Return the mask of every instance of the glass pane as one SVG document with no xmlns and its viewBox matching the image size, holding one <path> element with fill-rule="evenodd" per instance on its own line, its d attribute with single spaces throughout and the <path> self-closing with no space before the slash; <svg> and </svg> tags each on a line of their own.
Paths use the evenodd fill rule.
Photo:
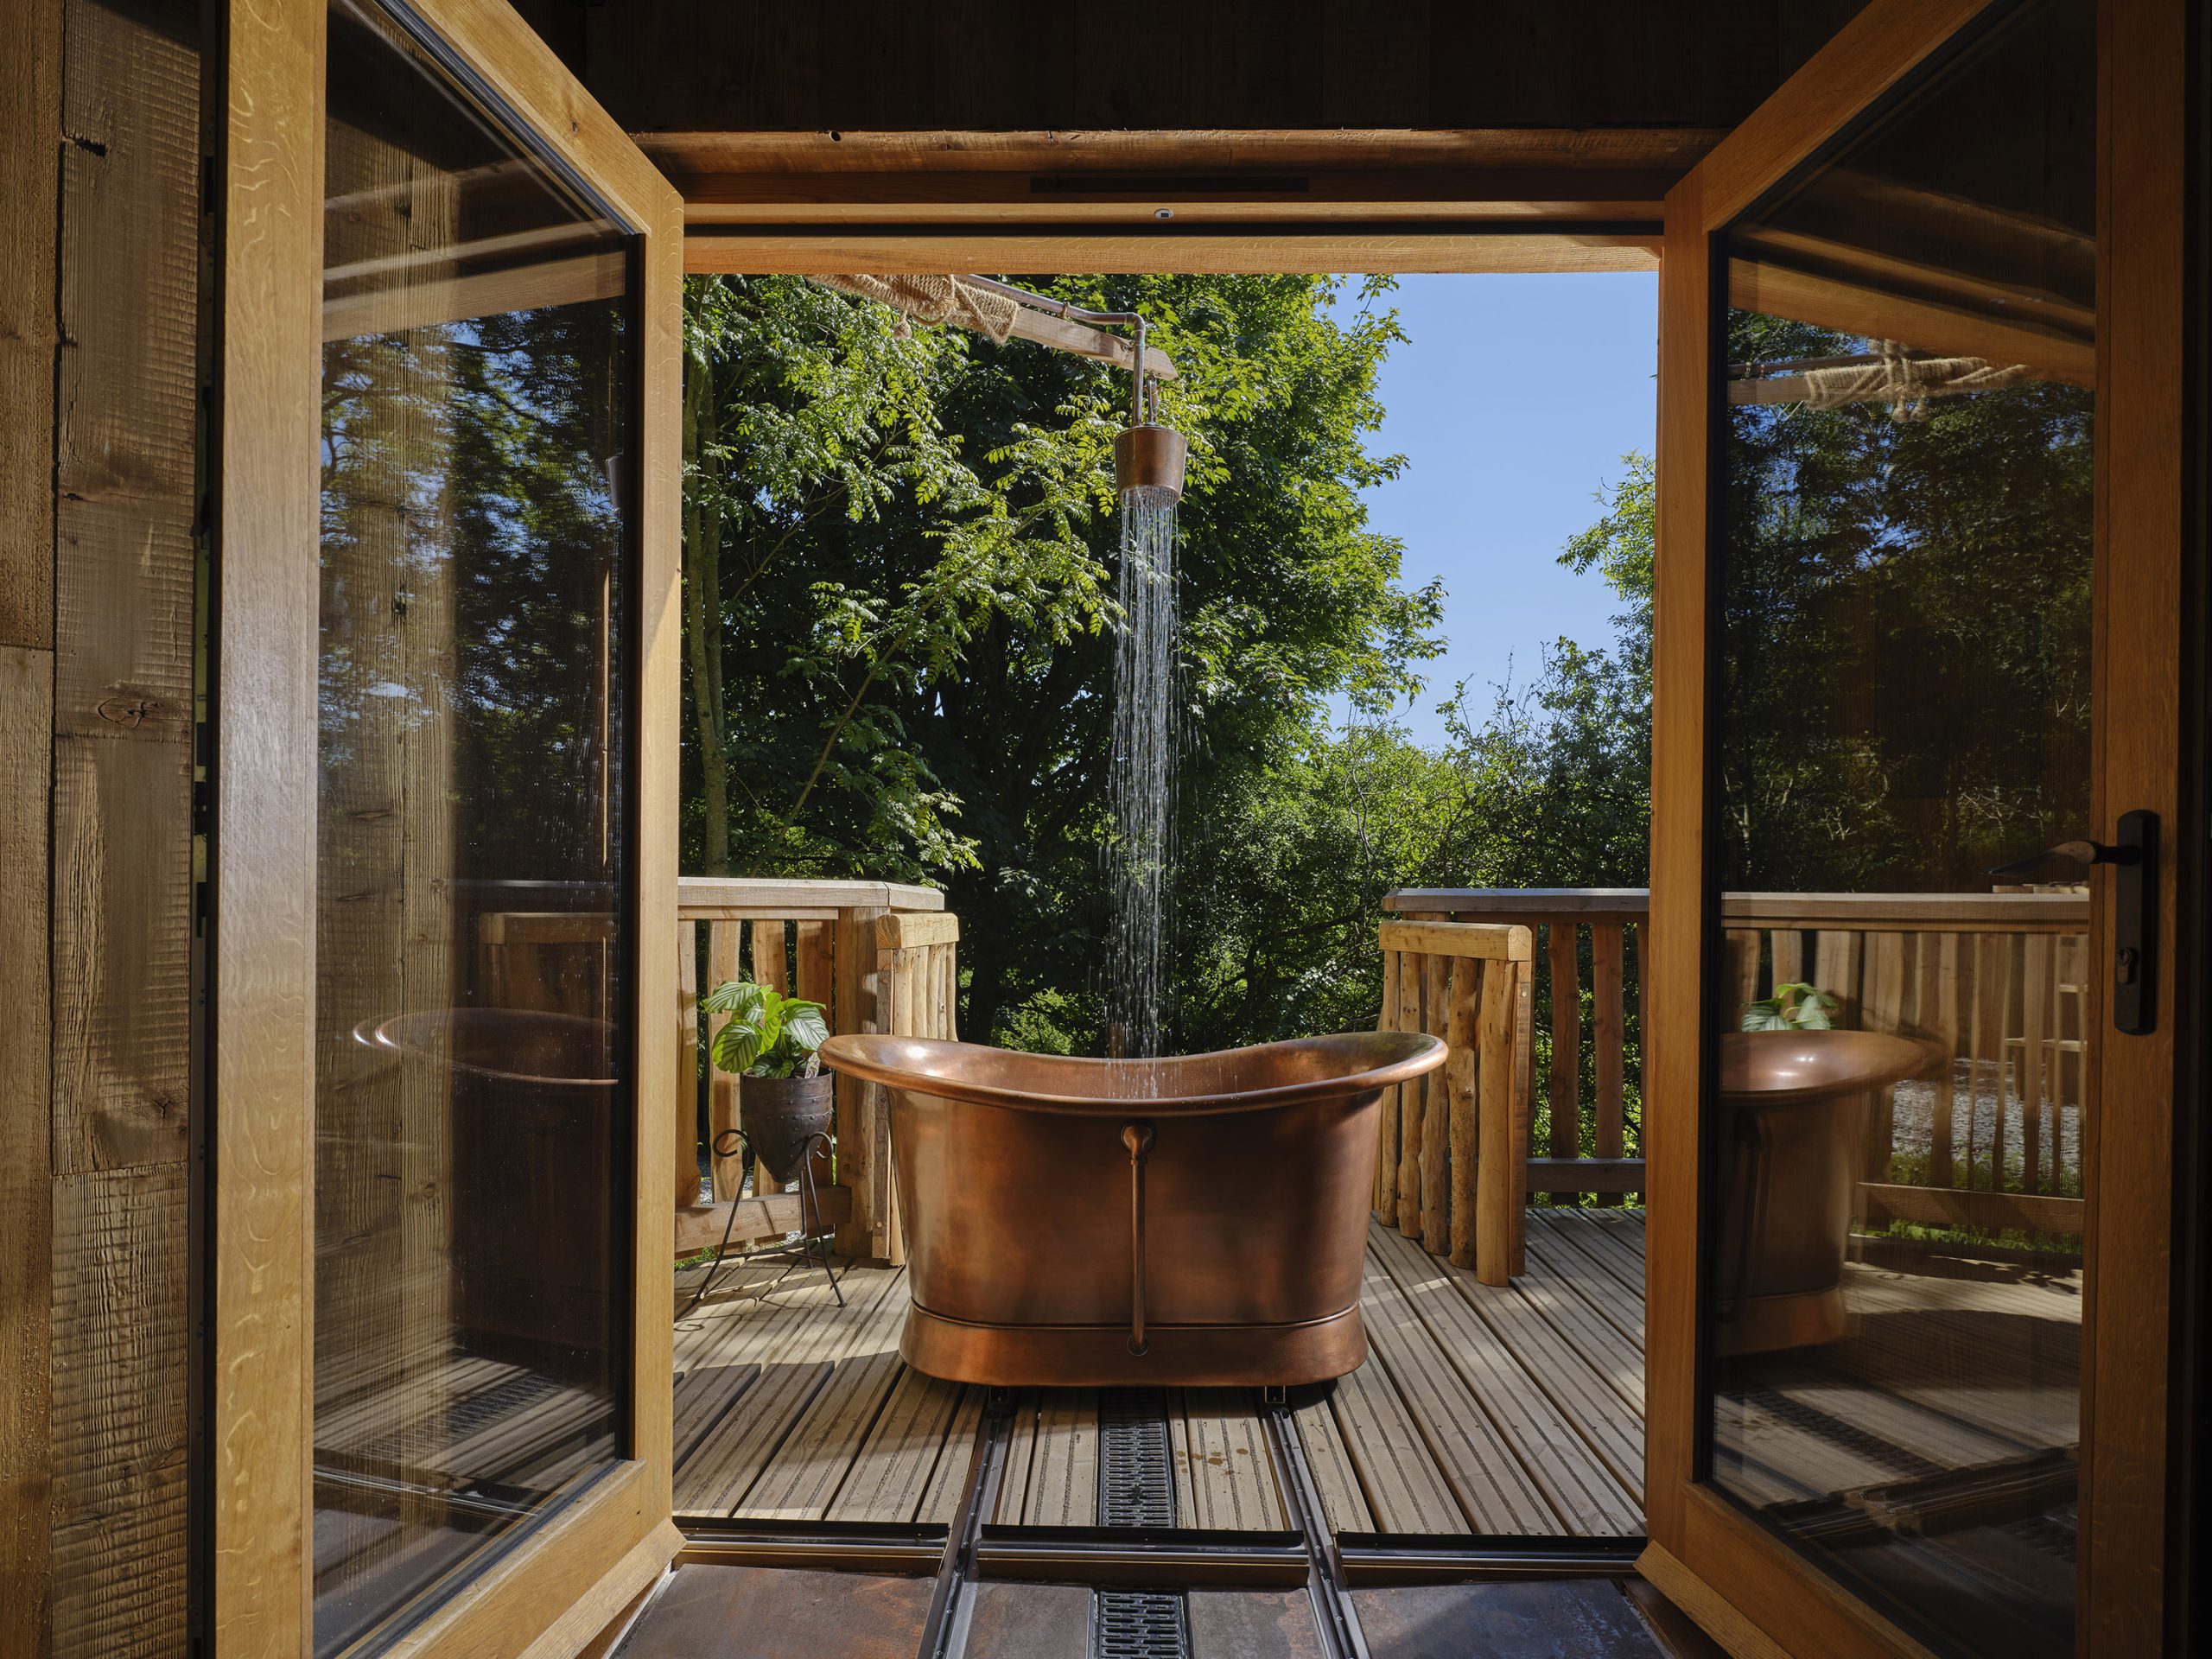
<svg viewBox="0 0 2212 1659">
<path fill-rule="evenodd" d="M 2090 830 L 2095 31 L 2091 0 L 2018 7 L 1971 38 L 1730 233 L 1719 562 L 1721 934 L 1708 1262 L 1712 1480 L 1939 1651 L 2024 1659 L 2071 1652 L 2082 1306 L 2082 1147 L 2089 1057 L 2083 867 L 2034 854 Z"/>
<path fill-rule="evenodd" d="M 340 0 L 330 9 L 323 387 L 316 1023 L 315 1621 L 317 1652 L 379 1646 L 485 1565 L 490 1553 L 617 1456 L 625 1325 L 628 1034 L 623 1021 L 629 534 L 623 505 L 637 398 L 628 234 L 571 191 L 381 9 Z"/>
</svg>

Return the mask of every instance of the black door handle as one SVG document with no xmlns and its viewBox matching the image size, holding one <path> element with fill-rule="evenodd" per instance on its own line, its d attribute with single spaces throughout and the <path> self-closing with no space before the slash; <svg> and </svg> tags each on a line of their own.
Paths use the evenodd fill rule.
<svg viewBox="0 0 2212 1659">
<path fill-rule="evenodd" d="M 2158 820 L 2155 812 L 2134 810 L 2121 814 L 2117 824 L 2117 852 L 2127 855 L 2116 860 L 2113 919 L 2113 1021 L 2115 1029 L 2126 1034 L 2148 1034 L 2156 1029 L 2157 991 L 2155 976 L 2157 950 Z"/>
<path fill-rule="evenodd" d="M 2055 859 L 2067 859 L 2087 866 L 2102 863 L 2124 866 L 2139 862 L 2139 850 L 2126 844 L 2108 845 L 2091 840 L 2084 839 L 2060 842 L 2015 861 L 1987 868 L 1985 873 L 1994 877 L 2024 874 Z"/>
<path fill-rule="evenodd" d="M 2122 814 L 2118 822 L 2116 842 L 2109 845 L 2085 838 L 2060 843 L 1985 872 L 1993 876 L 2018 875 L 2058 858 L 2086 865 L 2109 864 L 2115 868 L 2113 918 L 2113 944 L 2111 1007 L 2114 1028 L 2125 1034 L 2148 1034 L 2156 1028 L 2156 909 L 2158 896 L 2158 820 L 2156 813 L 2137 810 Z"/>
</svg>

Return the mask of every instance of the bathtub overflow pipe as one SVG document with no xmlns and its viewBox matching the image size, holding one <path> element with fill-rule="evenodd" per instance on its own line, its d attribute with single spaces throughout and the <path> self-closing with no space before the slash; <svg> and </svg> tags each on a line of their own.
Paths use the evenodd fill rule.
<svg viewBox="0 0 2212 1659">
<path fill-rule="evenodd" d="M 1145 1211 L 1144 1173 L 1147 1155 L 1155 1138 L 1153 1126 L 1148 1122 L 1139 1121 L 1124 1125 L 1121 1138 L 1129 1152 L 1131 1175 L 1132 1265 L 1132 1296 L 1131 1332 L 1127 1346 L 1132 1356 L 1143 1357 L 1147 1350 L 1145 1320 Z"/>
</svg>

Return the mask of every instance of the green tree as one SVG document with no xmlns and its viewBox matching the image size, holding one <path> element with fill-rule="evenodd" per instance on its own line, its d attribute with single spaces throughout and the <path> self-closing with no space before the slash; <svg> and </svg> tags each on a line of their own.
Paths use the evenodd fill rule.
<svg viewBox="0 0 2212 1659">
<path fill-rule="evenodd" d="M 1106 903 L 1102 872 L 1114 538 L 1110 444 L 1127 398 L 1126 378 L 1105 365 L 1015 341 L 1002 348 L 956 332 L 901 331 L 884 308 L 788 277 L 696 281 L 689 297 L 687 444 L 687 864 L 767 873 L 886 874 L 938 880 L 966 918 L 967 1029 L 1096 1048 Z M 1164 388 L 1165 416 L 1192 439 L 1181 542 L 1185 760 L 1178 820 L 1185 847 L 1208 844 L 1216 819 L 1310 737 L 1331 696 L 1381 705 L 1416 689 L 1416 665 L 1433 652 L 1437 594 L 1398 587 L 1399 546 L 1367 529 L 1361 493 L 1401 464 L 1363 446 L 1380 417 L 1374 374 L 1398 333 L 1394 315 L 1372 302 L 1340 323 L 1331 309 L 1342 282 L 1318 276 L 1068 278 L 1046 286 L 1086 306 L 1141 309 L 1183 372 Z M 1179 983 L 1206 947 L 1186 930 L 1179 936 Z"/>
</svg>

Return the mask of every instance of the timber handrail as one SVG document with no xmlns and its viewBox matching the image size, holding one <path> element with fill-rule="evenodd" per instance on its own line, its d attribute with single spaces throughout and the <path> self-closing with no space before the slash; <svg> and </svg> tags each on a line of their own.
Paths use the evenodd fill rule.
<svg viewBox="0 0 2212 1659">
<path fill-rule="evenodd" d="M 873 880 L 686 876 L 678 883 L 677 1129 L 673 1176 L 678 1192 L 674 1248 L 679 1255 L 713 1247 L 728 1234 L 736 1243 L 780 1236 L 800 1226 L 798 1194 L 772 1189 L 765 1170 L 755 1165 L 753 1195 L 740 1198 L 744 1173 L 740 1157 L 710 1156 L 711 1202 L 698 1194 L 696 1084 L 706 1038 L 697 1007 L 701 989 L 740 976 L 824 1004 L 832 1031 L 954 1037 L 959 925 L 937 889 Z M 888 1098 L 881 1086 L 840 1075 L 836 1082 L 832 1164 L 816 1168 L 823 1218 L 836 1224 L 840 1254 L 894 1262 L 905 1259 L 890 1144 Z M 706 1077 L 709 1147 L 737 1122 L 738 1080 L 709 1066 Z"/>
<path fill-rule="evenodd" d="M 1720 1025 L 1732 1027 L 1749 1005 L 1783 982 L 1809 982 L 1839 998 L 1836 1024 L 1934 1039 L 1953 1058 L 1928 1087 L 1927 1129 L 1898 1135 L 1893 1089 L 1877 1097 L 1857 1206 L 1864 1219 L 2064 1233 L 2081 1227 L 2079 1131 L 2085 1005 L 2087 894 L 2077 887 L 1931 893 L 1729 892 L 1721 896 Z M 1643 1187 L 1637 1130 L 1640 931 L 1649 915 L 1648 889 L 1396 889 L 1383 901 L 1397 928 L 1468 923 L 1520 926 L 1541 934 L 1533 954 L 1549 1041 L 1541 1080 L 1549 1126 L 1544 1147 L 1524 1160 L 1526 1186 L 1560 1203 L 1593 1193 L 1605 1204 Z M 1386 1020 L 1394 995 L 1386 956 Z M 1516 1122 L 1526 1122 L 1530 1101 L 1516 1101 Z"/>
</svg>

